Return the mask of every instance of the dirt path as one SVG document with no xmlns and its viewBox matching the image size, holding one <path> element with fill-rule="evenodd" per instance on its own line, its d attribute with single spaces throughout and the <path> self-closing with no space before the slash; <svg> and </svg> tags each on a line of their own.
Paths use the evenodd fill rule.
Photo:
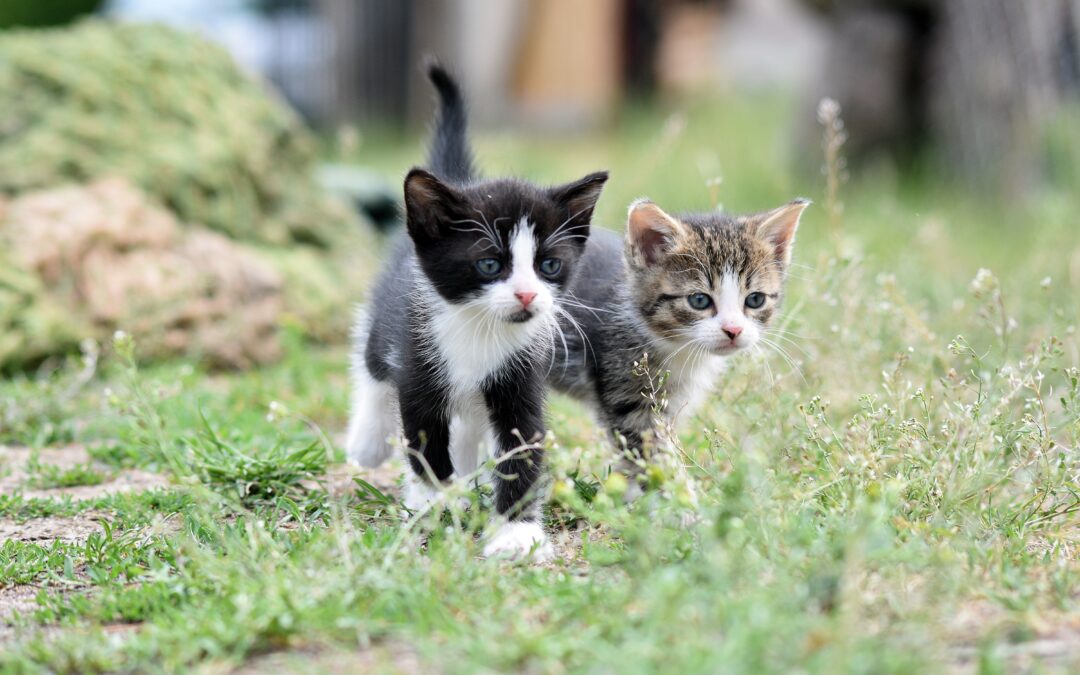
<svg viewBox="0 0 1080 675">
<path fill-rule="evenodd" d="M 994 640 L 994 654 L 1007 664 L 1008 672 L 1040 672 L 1044 669 L 1065 671 L 1080 660 L 1080 617 L 1064 612 L 1044 611 L 1029 629 L 1035 634 L 1021 641 L 1015 641 L 1005 638 Z M 1010 631 L 1008 612 L 999 604 L 986 600 L 971 600 L 960 606 L 944 628 L 948 642 L 952 645 L 947 655 L 950 672 L 959 674 L 980 673 L 980 645 L 990 635 L 1007 636 Z"/>
<path fill-rule="evenodd" d="M 165 476 L 138 469 L 115 470 L 94 460 L 82 444 L 35 450 L 23 447 L 0 446 L 0 494 L 20 493 L 28 498 L 87 500 L 118 493 L 141 491 L 168 486 L 168 480 Z M 56 541 L 79 544 L 86 541 L 91 534 L 104 532 L 102 522 L 108 516 L 99 512 L 88 510 L 69 516 L 48 516 L 20 521 L 9 518 L 0 518 L 0 543 L 8 541 L 31 542 L 45 547 Z M 62 586 L 45 583 L 0 587 L 0 642 L 17 637 L 19 632 L 11 623 L 15 614 L 28 614 L 38 608 L 36 597 L 43 590 L 51 594 L 73 592 L 80 587 L 78 583 Z M 34 459 L 42 465 L 51 465 L 63 470 L 86 465 L 105 474 L 109 478 L 100 484 L 50 488 L 35 488 L 27 483 L 34 476 L 30 464 Z"/>
<path fill-rule="evenodd" d="M 353 492 L 357 487 L 353 479 L 360 478 L 388 495 L 400 496 L 399 481 L 404 469 L 402 464 L 397 461 L 390 461 L 375 469 L 363 468 L 347 463 L 331 465 L 321 482 L 331 496 L 341 496 Z M 316 481 L 305 482 L 310 487 L 315 487 Z"/>
<path fill-rule="evenodd" d="M 16 613 L 23 614 L 29 614 L 38 608 L 36 597 L 43 587 L 36 585 L 28 584 L 10 587 L 0 588 L 0 644 L 17 635 L 17 629 L 11 625 L 11 619 Z"/>
<path fill-rule="evenodd" d="M 68 517 L 48 516 L 19 522 L 11 519 L 0 518 L 0 542 L 11 540 L 26 542 L 33 542 L 45 545 L 57 540 L 72 543 L 80 543 L 86 541 L 90 534 L 103 532 L 101 521 L 106 517 L 99 513 L 88 511 Z"/>
<path fill-rule="evenodd" d="M 36 450 L 23 447 L 0 446 L 0 493 L 5 494 L 20 491 L 27 498 L 71 497 L 76 500 L 85 500 L 121 492 L 140 491 L 168 485 L 168 479 L 162 475 L 137 469 L 114 470 L 94 461 L 82 444 Z M 26 483 L 31 477 L 29 466 L 34 455 L 42 465 L 52 465 L 64 470 L 87 464 L 109 475 L 109 479 L 100 484 L 40 489 L 32 488 Z"/>
</svg>

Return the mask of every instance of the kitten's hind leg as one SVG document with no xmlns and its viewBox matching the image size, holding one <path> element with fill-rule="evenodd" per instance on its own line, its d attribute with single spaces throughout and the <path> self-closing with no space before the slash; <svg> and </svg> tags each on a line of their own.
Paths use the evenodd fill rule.
<svg viewBox="0 0 1080 675">
<path fill-rule="evenodd" d="M 362 467 L 375 468 L 387 460 L 393 451 L 392 439 L 399 433 L 399 413 L 395 388 L 391 383 L 376 381 L 361 363 L 354 370 L 351 414 L 346 439 L 346 453 L 349 461 Z"/>
</svg>

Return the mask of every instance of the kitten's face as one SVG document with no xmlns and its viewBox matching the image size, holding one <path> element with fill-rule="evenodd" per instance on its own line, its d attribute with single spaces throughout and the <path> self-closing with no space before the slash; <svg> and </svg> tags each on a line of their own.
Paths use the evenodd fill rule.
<svg viewBox="0 0 1080 675">
<path fill-rule="evenodd" d="M 599 172 L 567 185 L 546 189 L 515 180 L 487 181 L 463 187 L 450 187 L 425 170 L 413 169 L 405 179 L 406 222 L 424 272 L 440 296 L 452 305 L 472 308 L 495 321 L 510 324 L 530 324 L 551 316 L 558 296 L 566 286 L 586 244 L 592 212 L 608 174 Z"/>
<path fill-rule="evenodd" d="M 717 213 L 672 217 L 650 202 L 637 202 L 630 208 L 626 253 L 635 303 L 651 332 L 671 347 L 693 352 L 699 349 L 718 355 L 729 355 L 756 345 L 778 309 L 800 215 L 809 202 L 800 199 L 778 209 L 754 216 L 732 217 Z"/>
</svg>

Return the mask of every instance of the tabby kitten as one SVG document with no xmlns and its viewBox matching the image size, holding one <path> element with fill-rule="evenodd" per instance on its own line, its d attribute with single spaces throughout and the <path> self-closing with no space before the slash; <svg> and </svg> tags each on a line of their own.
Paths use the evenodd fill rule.
<svg viewBox="0 0 1080 675">
<path fill-rule="evenodd" d="M 439 95 L 439 110 L 429 154 L 429 170 L 413 168 L 404 181 L 407 237 L 402 236 L 393 248 L 373 292 L 369 308 L 358 323 L 353 362 L 353 404 L 346 445 L 349 459 L 365 467 L 379 466 L 389 455 L 400 423 L 403 428 L 410 470 L 404 504 L 414 511 L 430 503 L 441 483 L 475 470 L 479 445 L 492 437 L 499 462 L 494 478 L 495 505 L 503 523 L 485 545 L 485 555 L 549 557 L 552 551 L 535 512 L 535 485 L 543 469 L 540 442 L 545 433 L 543 411 L 544 376 L 552 358 L 558 302 L 583 254 L 593 210 L 607 176 L 603 171 L 559 187 L 542 188 L 517 179 L 477 179 L 467 138 L 464 103 L 456 81 L 435 64 L 427 72 Z"/>
<path fill-rule="evenodd" d="M 665 373 L 663 418 L 668 422 L 691 416 L 713 387 L 726 359 L 757 344 L 779 307 L 800 217 L 809 202 L 801 199 L 765 213 L 737 217 L 714 212 L 671 216 L 649 200 L 640 200 L 630 206 L 625 243 L 615 233 L 599 230 L 592 233 L 566 305 L 571 317 L 563 322 L 566 341 L 557 343 L 557 363 L 547 378 L 553 387 L 594 404 L 602 421 L 628 449 L 639 451 L 655 439 L 653 403 L 647 395 L 650 385 Z M 647 353 L 648 377 L 642 371 Z"/>
</svg>

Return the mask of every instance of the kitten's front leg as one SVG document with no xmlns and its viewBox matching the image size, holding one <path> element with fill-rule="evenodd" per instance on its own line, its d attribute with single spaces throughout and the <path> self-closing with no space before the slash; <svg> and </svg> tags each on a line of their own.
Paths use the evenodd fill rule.
<svg viewBox="0 0 1080 675">
<path fill-rule="evenodd" d="M 421 396 L 416 394 L 417 389 L 411 388 L 408 395 L 404 389 L 399 398 L 403 428 L 407 444 L 408 461 L 412 471 L 406 482 L 405 506 L 414 512 L 422 509 L 437 496 L 438 484 L 450 479 L 453 469 L 449 451 L 449 417 L 447 407 L 441 397 Z"/>
<path fill-rule="evenodd" d="M 619 470 L 631 476 L 641 472 L 634 467 L 647 461 L 654 447 L 655 436 L 653 411 L 644 397 L 629 403 L 605 402 L 603 418 L 610 430 L 612 440 L 620 457 Z"/>
<path fill-rule="evenodd" d="M 486 389 L 484 393 L 498 445 L 497 462 L 494 472 L 496 510 L 502 521 L 498 529 L 485 545 L 484 555 L 489 557 L 530 558 L 537 561 L 548 560 L 555 554 L 541 525 L 536 492 L 543 468 L 543 449 L 541 444 L 544 436 L 542 378 L 518 372 L 499 375 Z"/>
<path fill-rule="evenodd" d="M 623 495 L 623 502 L 627 504 L 634 502 L 645 493 L 644 484 L 647 478 L 646 471 L 649 454 L 646 449 L 645 437 L 652 437 L 652 429 L 642 431 L 629 426 L 615 426 L 611 431 L 618 455 L 612 466 L 614 472 L 624 475 L 628 480 L 627 488 Z"/>
<path fill-rule="evenodd" d="M 646 399 L 642 398 L 632 404 L 620 406 L 609 406 L 605 412 L 617 456 L 612 466 L 614 471 L 623 475 L 629 480 L 627 489 L 623 496 L 624 503 L 631 503 L 644 494 L 646 479 L 646 469 L 656 449 L 655 413 Z"/>
</svg>

